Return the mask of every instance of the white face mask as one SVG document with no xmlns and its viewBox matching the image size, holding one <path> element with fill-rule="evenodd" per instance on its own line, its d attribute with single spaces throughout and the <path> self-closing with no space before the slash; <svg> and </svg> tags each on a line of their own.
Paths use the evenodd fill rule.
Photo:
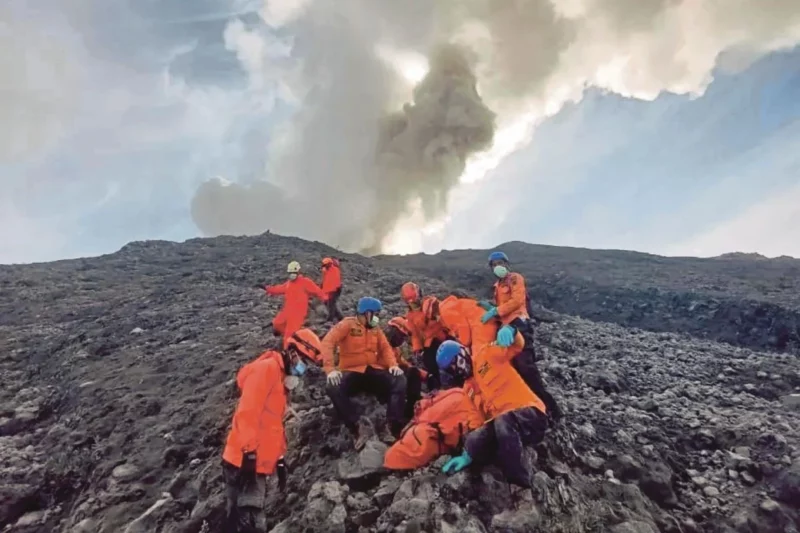
<svg viewBox="0 0 800 533">
<path fill-rule="evenodd" d="M 498 265 L 493 268 L 493 271 L 496 277 L 501 278 L 501 279 L 506 277 L 508 273 L 508 269 L 504 266 L 502 265 Z"/>
<path fill-rule="evenodd" d="M 377 315 L 373 315 L 369 322 L 369 326 L 372 328 L 376 328 L 380 324 L 380 320 L 378 316 Z"/>
<path fill-rule="evenodd" d="M 297 279 L 298 275 L 297 273 L 290 273 L 289 275 L 289 279 L 292 280 L 293 280 Z"/>
</svg>

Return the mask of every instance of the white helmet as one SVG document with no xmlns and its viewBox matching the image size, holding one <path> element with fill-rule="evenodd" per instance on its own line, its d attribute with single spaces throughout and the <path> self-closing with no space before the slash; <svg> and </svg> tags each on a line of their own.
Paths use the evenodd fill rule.
<svg viewBox="0 0 800 533">
<path fill-rule="evenodd" d="M 299 273 L 301 269 L 300 263 L 296 261 L 292 261 L 288 264 L 287 268 L 287 272 L 290 273 Z"/>
</svg>

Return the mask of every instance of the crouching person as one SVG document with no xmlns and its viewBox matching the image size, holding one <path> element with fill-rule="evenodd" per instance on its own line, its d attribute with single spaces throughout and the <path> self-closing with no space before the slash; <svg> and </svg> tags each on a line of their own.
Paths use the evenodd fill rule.
<svg viewBox="0 0 800 533">
<path fill-rule="evenodd" d="M 543 440 L 547 426 L 546 408 L 542 400 L 531 391 L 511 364 L 511 360 L 524 347 L 524 339 L 518 333 L 514 342 L 509 348 L 491 344 L 485 346 L 471 356 L 463 346 L 454 341 L 445 341 L 437 351 L 437 363 L 443 372 L 451 372 L 464 378 L 466 387 L 471 385 L 481 393 L 479 399 L 480 408 L 487 421 L 483 426 L 467 435 L 461 455 L 450 459 L 442 468 L 445 473 L 458 472 L 474 462 L 479 465 L 494 463 L 501 468 L 508 482 L 523 488 L 531 488 L 532 474 L 523 454 L 524 446 L 534 446 Z"/>
<path fill-rule="evenodd" d="M 476 407 L 472 395 L 475 394 L 467 387 L 436 391 L 417 402 L 415 416 L 404 430 L 399 440 L 389 448 L 384 459 L 384 467 L 391 470 L 410 470 L 423 467 L 443 455 L 450 454 L 461 447 L 467 434 L 481 426 L 485 422 L 482 414 Z"/>
<path fill-rule="evenodd" d="M 350 398 L 354 395 L 361 392 L 373 395 L 387 402 L 387 425 L 382 432 L 385 439 L 398 437 L 404 425 L 404 413 L 406 397 L 406 378 L 398 365 L 393 351 L 383 331 L 378 327 L 380 323 L 378 315 L 382 308 L 381 302 L 375 298 L 363 297 L 358 302 L 356 316 L 343 319 L 324 336 L 322 343 L 323 368 L 327 375 L 327 392 L 338 415 L 353 435 L 356 450 L 363 448 L 368 436 L 359 422 L 360 416 Z M 338 350 L 338 368 L 334 368 L 334 354 Z"/>
<path fill-rule="evenodd" d="M 226 514 L 225 533 L 260 533 L 266 531 L 266 517 L 263 509 L 267 486 L 267 476 L 277 473 L 280 489 L 285 488 L 287 472 L 284 457 L 287 449 L 283 420 L 287 404 L 287 395 L 285 378 L 290 375 L 301 377 L 307 368 L 306 361 L 314 358 L 309 348 L 298 342 L 291 342 L 281 351 L 266 351 L 255 360 L 242 367 L 237 374 L 236 383 L 241 394 L 233 418 L 222 457 L 223 475 L 226 485 Z"/>
</svg>

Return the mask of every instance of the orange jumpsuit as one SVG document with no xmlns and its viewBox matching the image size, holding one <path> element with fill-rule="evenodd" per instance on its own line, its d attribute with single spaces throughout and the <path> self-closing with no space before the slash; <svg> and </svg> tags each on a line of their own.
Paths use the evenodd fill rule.
<svg viewBox="0 0 800 533">
<path fill-rule="evenodd" d="M 484 325 L 480 321 L 485 311 L 475 300 L 467 298 L 459 298 L 452 295 L 441 301 L 439 308 L 440 314 L 439 321 L 447 333 L 461 344 L 469 348 L 473 354 L 478 352 L 485 346 L 495 341 L 498 329 L 496 321 L 490 321 Z"/>
<path fill-rule="evenodd" d="M 468 394 L 465 389 L 457 388 L 437 392 L 431 396 L 424 398 L 417 403 L 416 412 L 413 419 L 404 430 L 399 440 L 389 448 L 384 459 L 384 467 L 394 470 L 409 470 L 422 467 L 444 454 L 449 453 L 457 448 L 466 434 L 484 424 L 484 418 Z"/>
<path fill-rule="evenodd" d="M 418 352 L 430 347 L 436 341 L 440 342 L 445 341 L 447 337 L 441 325 L 437 321 L 427 320 L 421 306 L 419 309 L 409 309 L 405 316 L 407 320 L 411 334 L 411 348 L 414 353 Z M 424 299 L 436 298 L 432 296 L 428 296 Z"/>
<path fill-rule="evenodd" d="M 497 281 L 494 285 L 494 294 L 497 307 L 497 315 L 500 319 L 503 325 L 508 325 L 517 318 L 521 318 L 527 320 L 529 317 L 527 310 L 527 295 L 525 281 L 521 274 L 514 272 L 510 272 L 506 277 Z"/>
<path fill-rule="evenodd" d="M 378 369 L 385 370 L 397 365 L 394 352 L 382 330 L 378 328 L 369 328 L 359 323 L 356 317 L 347 317 L 332 328 L 324 337 L 322 341 L 322 352 L 323 368 L 326 374 L 331 372 L 334 368 L 334 352 L 338 348 L 339 358 L 338 367 L 341 372 L 347 371 L 363 373 L 368 366 Z"/>
<path fill-rule="evenodd" d="M 287 449 L 283 423 L 283 418 L 287 403 L 284 382 L 285 373 L 283 359 L 280 353 L 275 351 L 266 351 L 259 358 L 242 367 L 237 374 L 237 382 L 241 395 L 234 414 L 231 429 L 228 435 L 222 458 L 228 463 L 236 467 L 241 467 L 243 454 L 256 451 L 256 473 L 270 475 L 274 473 L 278 459 L 284 455 Z"/>
<path fill-rule="evenodd" d="M 312 280 L 302 275 L 298 275 L 296 279 L 287 281 L 279 285 L 265 287 L 265 292 L 270 296 L 284 295 L 284 303 L 283 307 L 273 320 L 273 326 L 278 333 L 282 334 L 284 341 L 295 332 L 303 327 L 308 311 L 308 302 L 310 297 L 316 297 L 323 301 L 327 300 L 326 295 Z"/>
<path fill-rule="evenodd" d="M 337 263 L 333 262 L 322 269 L 322 291 L 329 295 L 337 291 L 342 288 L 341 275 L 341 270 Z"/>
</svg>

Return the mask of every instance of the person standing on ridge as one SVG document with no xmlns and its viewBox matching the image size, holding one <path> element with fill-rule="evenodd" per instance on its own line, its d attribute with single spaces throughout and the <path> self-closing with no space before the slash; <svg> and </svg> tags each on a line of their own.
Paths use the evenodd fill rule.
<svg viewBox="0 0 800 533">
<path fill-rule="evenodd" d="M 496 462 L 503 472 L 508 482 L 526 489 L 532 488 L 532 473 L 524 456 L 524 446 L 536 446 L 543 440 L 547 427 L 546 407 L 544 403 L 525 383 L 509 362 L 523 349 L 525 340 L 518 332 L 511 347 L 503 347 L 493 343 L 484 346 L 478 352 L 470 354 L 466 348 L 457 342 L 449 340 L 442 343 L 437 352 L 437 364 L 445 371 L 458 375 L 465 380 L 464 390 L 472 397 L 476 398 L 476 406 L 486 418 L 485 424 L 466 435 L 463 452 L 447 461 L 441 470 L 445 473 L 458 472 L 474 462 L 482 466 Z M 480 392 L 478 397 L 471 390 Z"/>
<path fill-rule="evenodd" d="M 292 388 L 288 376 L 295 376 L 294 381 L 305 373 L 308 361 L 314 360 L 314 355 L 307 345 L 292 339 L 282 351 L 267 350 L 255 360 L 243 366 L 237 374 L 236 385 L 241 394 L 233 416 L 231 428 L 228 434 L 222 456 L 223 477 L 226 485 L 226 506 L 225 533 L 249 533 L 266 531 L 266 519 L 263 508 L 267 487 L 267 476 L 277 473 L 279 489 L 284 491 L 287 479 L 287 470 L 284 458 L 287 448 L 283 422 L 287 404 L 287 389 Z"/>
<path fill-rule="evenodd" d="M 327 298 L 325 294 L 314 281 L 300 274 L 301 266 L 297 261 L 292 261 L 287 265 L 288 280 L 282 284 L 264 287 L 266 294 L 271 296 L 284 295 L 284 303 L 283 307 L 273 320 L 272 324 L 274 333 L 283 337 L 284 347 L 292 334 L 303 327 L 308 313 L 308 303 L 310 297 L 315 297 L 324 302 Z"/>
<path fill-rule="evenodd" d="M 436 351 L 438 347 L 447 337 L 444 330 L 439 322 L 432 318 L 438 311 L 439 300 L 434 296 L 423 296 L 422 292 L 417 284 L 412 282 L 407 282 L 401 288 L 401 298 L 406 302 L 408 309 L 405 316 L 411 332 L 411 348 L 414 356 L 422 359 L 423 365 L 428 373 L 427 385 L 429 390 L 438 389 L 441 385 L 439 370 L 436 364 Z"/>
<path fill-rule="evenodd" d="M 358 300 L 356 316 L 345 318 L 337 324 L 323 337 L 322 344 L 323 369 L 327 375 L 327 392 L 338 415 L 353 435 L 356 450 L 363 448 L 369 436 L 362 424 L 350 397 L 362 391 L 388 400 L 387 411 L 387 424 L 382 438 L 398 437 L 405 423 L 404 416 L 407 383 L 403 371 L 398 365 L 393 350 L 380 326 L 379 314 L 383 304 L 375 298 L 363 297 Z M 338 350 L 338 365 L 334 367 L 334 356 Z"/>
<path fill-rule="evenodd" d="M 497 334 L 496 342 L 501 346 L 506 347 L 510 346 L 517 332 L 521 333 L 524 339 L 524 349 L 513 359 L 511 363 L 533 392 L 545 402 L 549 417 L 556 423 L 562 416 L 562 412 L 554 397 L 547 391 L 540 372 L 536 364 L 536 356 L 534 342 L 534 328 L 530 317 L 528 296 L 525 281 L 522 275 L 509 269 L 510 262 L 506 254 L 500 251 L 494 251 L 488 256 L 489 265 L 497 279 L 494 285 L 494 304 L 485 301 L 480 304 L 486 311 L 481 319 L 484 324 L 494 319 L 499 320 L 501 326 Z"/>
<path fill-rule="evenodd" d="M 321 288 L 327 297 L 326 304 L 327 302 L 328 321 L 338 321 L 344 318 L 337 305 L 342 289 L 341 272 L 338 260 L 328 257 L 322 259 L 321 265 L 322 273 L 322 281 Z"/>
</svg>

